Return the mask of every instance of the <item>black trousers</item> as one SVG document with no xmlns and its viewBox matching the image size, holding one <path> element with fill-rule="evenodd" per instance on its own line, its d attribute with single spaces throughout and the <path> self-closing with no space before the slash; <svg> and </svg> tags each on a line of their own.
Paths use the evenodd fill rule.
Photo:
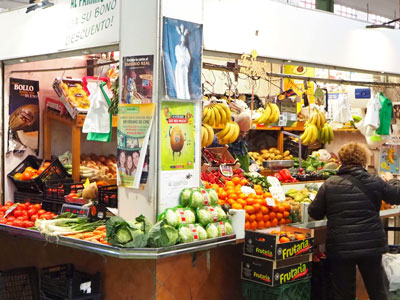
<svg viewBox="0 0 400 300">
<path fill-rule="evenodd" d="M 330 300 L 356 300 L 356 267 L 357 265 L 363 279 L 365 287 L 371 300 L 388 300 L 387 289 L 387 278 L 381 263 L 382 259 L 382 255 L 373 256 L 357 259 L 329 259 L 330 281 L 328 293 Z"/>
</svg>

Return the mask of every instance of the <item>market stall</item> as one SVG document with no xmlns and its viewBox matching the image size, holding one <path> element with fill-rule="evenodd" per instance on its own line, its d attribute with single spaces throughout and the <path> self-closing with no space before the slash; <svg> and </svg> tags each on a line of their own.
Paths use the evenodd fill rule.
<svg viewBox="0 0 400 300">
<path fill-rule="evenodd" d="M 109 299 L 241 299 L 256 299 L 255 294 L 291 295 L 292 299 L 309 299 L 311 294 L 312 263 L 324 256 L 326 220 L 315 221 L 308 216 L 307 209 L 325 180 L 335 175 L 340 165 L 336 152 L 344 142 L 358 140 L 365 143 L 377 140 L 380 134 L 367 135 L 357 125 L 365 116 L 365 109 L 379 91 L 391 98 L 399 85 L 395 66 L 385 54 L 367 68 L 363 59 L 354 59 L 360 52 L 359 48 L 348 45 L 348 56 L 323 54 L 317 47 L 291 47 L 273 42 L 279 37 L 269 31 L 274 28 L 272 12 L 288 8 L 288 14 L 302 14 L 305 20 L 316 21 L 323 17 L 335 24 L 337 16 L 295 8 L 271 1 L 245 6 L 246 11 L 259 4 L 270 16 L 259 27 L 250 22 L 235 32 L 236 44 L 226 42 L 238 24 L 219 24 L 215 12 L 222 11 L 239 12 L 240 1 L 145 1 L 109 1 L 86 4 L 61 0 L 52 7 L 31 12 L 25 21 L 25 10 L 5 13 L 5 22 L 27 24 L 5 33 L 4 39 L 13 41 L 17 35 L 25 42 L 17 50 L 5 48 L 0 50 L 3 69 L 2 83 L 4 110 L 4 144 L 2 165 L 3 203 L 0 208 L 0 236 L 5 257 L 24 257 L 16 263 L 14 259 L 0 262 L 0 270 L 34 266 L 45 279 L 48 266 L 71 263 L 88 273 L 102 272 L 103 288 L 93 288 L 91 296 Z M 398 174 L 395 132 L 385 135 L 386 146 L 375 152 L 367 168 L 377 173 L 388 171 Z M 31 13 L 47 22 L 57 16 L 65 34 L 46 24 L 39 24 L 44 34 L 32 41 Z M 362 27 L 357 21 L 346 20 L 346 27 L 333 30 L 334 34 L 360 31 Z M 400 216 L 400 209 L 382 203 L 381 219 Z M 50 46 L 44 36 L 57 36 Z M 51 297 L 50 288 L 40 287 L 41 291 Z M 298 40 L 299 45 L 308 45 L 306 41 Z M 28 48 L 30 42 L 41 46 Z M 303 30 L 299 27 L 287 25 L 294 30 Z"/>
</svg>

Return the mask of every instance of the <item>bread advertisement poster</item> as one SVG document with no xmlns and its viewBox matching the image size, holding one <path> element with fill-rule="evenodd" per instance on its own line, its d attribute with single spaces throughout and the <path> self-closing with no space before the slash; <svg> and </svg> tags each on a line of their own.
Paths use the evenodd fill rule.
<svg viewBox="0 0 400 300">
<path fill-rule="evenodd" d="M 181 170 L 193 169 L 194 159 L 194 141 L 195 137 L 194 120 L 194 103 L 170 102 L 163 102 L 161 108 L 161 165 L 162 171 Z"/>
<path fill-rule="evenodd" d="M 39 130 L 40 126 L 39 119 L 39 99 L 38 95 L 39 89 L 39 82 L 30 80 L 10 78 L 9 103 L 9 129 L 8 152 L 22 152 L 29 148 L 38 154 L 39 150 Z"/>
</svg>

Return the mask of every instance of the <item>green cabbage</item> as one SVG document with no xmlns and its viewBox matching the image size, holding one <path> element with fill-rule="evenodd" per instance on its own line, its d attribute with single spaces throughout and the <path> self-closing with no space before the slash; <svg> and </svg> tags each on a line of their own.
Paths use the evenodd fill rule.
<svg viewBox="0 0 400 300">
<path fill-rule="evenodd" d="M 182 206 L 188 206 L 189 204 L 189 200 L 192 192 L 192 188 L 183 188 L 181 192 L 179 197 L 179 201 Z"/>
<path fill-rule="evenodd" d="M 195 209 L 198 207 L 204 206 L 204 198 L 200 190 L 198 189 L 193 189 L 189 201 L 189 206 L 194 209 Z"/>
<path fill-rule="evenodd" d="M 206 240 L 207 238 L 207 233 L 205 229 L 199 224 L 194 224 L 195 227 L 197 231 L 198 236 L 198 240 L 200 241 L 202 240 Z"/>
<path fill-rule="evenodd" d="M 179 229 L 179 241 L 180 243 L 184 243 L 193 242 L 194 241 L 194 237 L 193 232 L 187 225 L 181 225 Z"/>
<path fill-rule="evenodd" d="M 227 235 L 229 235 L 233 234 L 233 228 L 229 220 L 224 222 L 220 222 L 216 224 L 218 224 L 218 235 L 219 237 Z"/>
<path fill-rule="evenodd" d="M 226 213 L 225 212 L 221 207 L 221 206 L 218 205 L 213 207 L 217 215 L 218 221 L 223 221 L 227 219 L 228 218 Z"/>
<path fill-rule="evenodd" d="M 204 206 L 206 207 L 197 208 L 197 216 L 199 223 L 203 225 L 204 226 L 208 225 L 209 223 L 226 220 L 227 216 L 223 209 L 219 206 Z"/>
<path fill-rule="evenodd" d="M 173 209 L 167 209 L 165 213 L 165 218 L 167 222 L 167 224 L 171 226 L 176 228 L 180 225 L 182 224 L 181 218 L 179 214 Z"/>
<path fill-rule="evenodd" d="M 216 223 L 212 223 L 208 224 L 206 228 L 207 236 L 208 239 L 215 238 L 219 237 L 218 236 L 218 227 Z"/>
<path fill-rule="evenodd" d="M 194 224 L 196 221 L 196 216 L 194 212 L 189 208 L 182 209 L 184 210 L 185 222 L 183 223 L 188 224 Z"/>
<path fill-rule="evenodd" d="M 165 219 L 168 225 L 172 226 L 176 228 L 183 224 L 194 224 L 196 221 L 196 216 L 194 212 L 189 208 L 183 208 L 180 206 L 178 206 L 174 208 L 169 208 L 163 213 L 159 216 L 159 220 L 161 220 Z"/>
<path fill-rule="evenodd" d="M 179 236 L 178 232 L 175 228 L 171 226 L 166 223 L 166 220 L 164 220 L 157 222 L 150 230 L 148 236 L 148 245 L 151 247 L 156 248 L 172 246 L 176 244 L 178 240 Z"/>
<path fill-rule="evenodd" d="M 208 206 L 209 205 L 214 206 L 214 205 L 218 205 L 218 200 L 219 198 L 217 193 L 215 189 L 207 189 L 209 200 Z"/>
</svg>

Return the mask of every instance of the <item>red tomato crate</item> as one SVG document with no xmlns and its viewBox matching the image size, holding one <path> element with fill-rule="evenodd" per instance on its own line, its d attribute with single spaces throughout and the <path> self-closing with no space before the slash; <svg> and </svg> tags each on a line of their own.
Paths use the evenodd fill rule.
<svg viewBox="0 0 400 300">
<path fill-rule="evenodd" d="M 97 273 L 93 275 L 75 270 L 73 264 L 66 264 L 40 269 L 40 292 L 44 297 L 41 299 L 75 299 L 73 300 L 82 299 L 88 300 L 90 299 L 94 300 L 101 299 L 101 274 Z"/>
<path fill-rule="evenodd" d="M 21 268 L 4 271 L 0 271 L 0 299 L 5 300 L 39 300 L 39 288 L 38 273 L 35 267 L 30 267 L 28 268 Z"/>
<path fill-rule="evenodd" d="M 107 207 L 114 208 L 118 208 L 118 186 L 116 185 L 109 185 L 107 186 L 100 186 L 98 190 L 98 197 L 99 203 L 105 204 Z"/>
<path fill-rule="evenodd" d="M 57 201 L 45 200 L 44 194 L 42 193 L 28 193 L 16 191 L 14 193 L 14 202 L 17 203 L 22 203 L 29 202 L 32 204 L 40 204 L 42 205 L 42 209 L 46 210 L 56 214 L 60 214 L 62 207 L 63 203 Z"/>
<path fill-rule="evenodd" d="M 35 169 L 39 169 L 42 161 L 33 155 L 29 155 L 13 170 L 7 176 L 15 185 L 18 191 L 22 192 L 39 193 L 44 191 L 44 186 L 45 182 L 59 180 L 57 181 L 61 181 L 69 177 L 69 175 L 59 160 L 55 159 L 40 175 L 35 178 L 28 181 L 16 180 L 13 176 L 17 173 L 22 173 L 27 167 L 31 167 Z"/>
</svg>

